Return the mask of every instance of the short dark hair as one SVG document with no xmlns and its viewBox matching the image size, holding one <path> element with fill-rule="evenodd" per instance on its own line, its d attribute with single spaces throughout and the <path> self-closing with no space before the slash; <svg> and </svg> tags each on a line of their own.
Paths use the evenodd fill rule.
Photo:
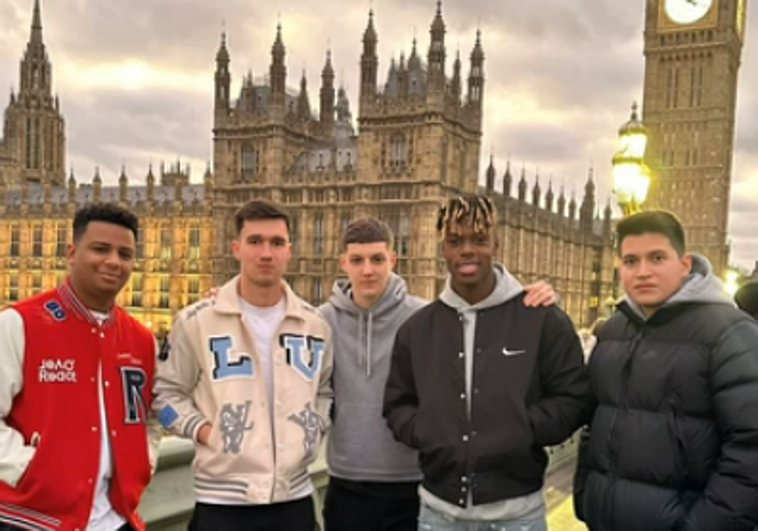
<svg viewBox="0 0 758 531">
<path fill-rule="evenodd" d="M 284 208 L 278 204 L 272 201 L 261 199 L 257 199 L 249 201 L 240 207 L 235 214 L 234 218 L 236 231 L 239 236 L 246 221 L 280 219 L 284 221 L 289 235 L 290 229 L 290 216 Z"/>
<path fill-rule="evenodd" d="M 437 231 L 442 238 L 447 228 L 455 232 L 456 227 L 464 223 L 470 224 L 476 232 L 489 232 L 497 224 L 497 213 L 490 198 L 482 195 L 472 195 L 452 198 L 447 203 L 439 209 L 437 221 Z"/>
<path fill-rule="evenodd" d="M 681 257 L 686 251 L 685 242 L 685 235 L 680 221 L 673 213 L 663 210 L 650 210 L 637 213 L 621 220 L 616 227 L 617 243 L 618 247 L 617 251 L 620 256 L 623 241 L 627 236 L 634 235 L 640 235 L 648 233 L 660 234 L 666 237 L 670 242 L 672 246 Z"/>
<path fill-rule="evenodd" d="M 349 244 L 387 243 L 388 249 L 392 250 L 394 243 L 394 234 L 388 225 L 382 221 L 374 217 L 369 216 L 357 219 L 349 223 L 342 236 L 342 249 L 346 250 Z"/>
<path fill-rule="evenodd" d="M 115 204 L 109 203 L 102 204 L 91 204 L 81 208 L 75 213 L 73 224 L 73 241 L 78 242 L 86 230 L 89 223 L 94 222 L 104 222 L 114 224 L 128 229 L 133 233 L 136 241 L 138 234 L 138 218 L 130 211 Z"/>
</svg>

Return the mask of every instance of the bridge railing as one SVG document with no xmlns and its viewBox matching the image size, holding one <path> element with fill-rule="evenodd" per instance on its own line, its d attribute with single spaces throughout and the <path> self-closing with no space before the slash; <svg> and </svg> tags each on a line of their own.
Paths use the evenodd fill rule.
<svg viewBox="0 0 758 531">
<path fill-rule="evenodd" d="M 174 437 L 166 437 L 161 444 L 158 468 L 140 504 L 140 513 L 147 523 L 150 531 L 185 531 L 193 509 L 195 501 L 192 462 L 194 455 L 194 446 L 191 441 Z M 318 508 L 317 514 L 320 520 L 320 505 L 328 483 L 328 474 L 324 454 L 325 444 L 322 444 L 319 457 L 310 468 L 311 476 L 315 489 L 314 498 Z M 550 459 L 547 474 L 574 456 L 579 438 L 578 434 L 561 445 L 547 449 Z"/>
</svg>

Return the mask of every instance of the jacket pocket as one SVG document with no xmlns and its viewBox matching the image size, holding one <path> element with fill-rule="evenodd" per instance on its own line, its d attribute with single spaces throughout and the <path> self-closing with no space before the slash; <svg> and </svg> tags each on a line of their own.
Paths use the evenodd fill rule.
<svg viewBox="0 0 758 531">
<path fill-rule="evenodd" d="M 670 410 L 667 414 L 667 422 L 672 438 L 672 442 L 673 462 L 675 467 L 674 478 L 676 488 L 681 492 L 686 490 L 689 482 L 689 472 L 687 460 L 687 451 L 685 442 L 679 426 L 679 417 L 677 409 L 677 402 L 675 398 L 669 399 Z"/>
</svg>

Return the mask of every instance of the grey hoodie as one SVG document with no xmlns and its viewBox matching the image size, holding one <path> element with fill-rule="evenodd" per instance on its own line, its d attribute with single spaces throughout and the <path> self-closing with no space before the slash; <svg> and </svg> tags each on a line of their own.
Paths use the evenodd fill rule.
<svg viewBox="0 0 758 531">
<path fill-rule="evenodd" d="M 726 304 L 736 308 L 736 303 L 727 293 L 721 280 L 713 274 L 712 267 L 706 258 L 696 253 L 692 253 L 692 265 L 691 272 L 685 279 L 681 288 L 662 304 L 661 308 L 684 303 L 719 304 Z M 639 305 L 626 295 L 622 299 L 640 319 L 647 320 Z"/>
<path fill-rule="evenodd" d="M 331 475 L 348 480 L 386 482 L 420 481 L 421 476 L 416 452 L 395 440 L 382 415 L 383 394 L 389 371 L 393 345 L 398 328 L 416 311 L 428 302 L 408 294 L 405 280 L 392 273 L 382 297 L 368 310 L 361 309 L 354 302 L 351 295 L 351 286 L 347 278 L 335 282 L 331 299 L 319 309 L 333 330 L 334 369 L 333 375 L 334 393 L 334 418 L 327 445 L 327 461 Z"/>
<path fill-rule="evenodd" d="M 500 264 L 495 264 L 496 285 L 491 294 L 478 303 L 471 305 L 453 290 L 449 275 L 444 290 L 439 298 L 447 306 L 456 309 L 463 322 L 464 342 L 466 394 L 468 411 L 471 415 L 471 395 L 474 359 L 473 351 L 474 347 L 477 311 L 503 304 L 521 294 L 525 288 Z M 468 506 L 464 508 L 448 503 L 421 487 L 420 492 L 421 499 L 433 509 L 458 519 L 486 521 L 538 518 L 544 515 L 545 509 L 542 492 L 538 491 L 521 497 L 487 504 L 474 506 L 469 492 Z"/>
</svg>

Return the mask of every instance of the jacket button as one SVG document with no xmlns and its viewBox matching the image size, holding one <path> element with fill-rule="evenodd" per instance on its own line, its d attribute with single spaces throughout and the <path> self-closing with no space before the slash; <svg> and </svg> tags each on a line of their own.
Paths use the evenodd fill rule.
<svg viewBox="0 0 758 531">
<path fill-rule="evenodd" d="M 461 482 L 465 484 L 466 483 L 468 482 L 468 478 L 466 476 L 462 476 L 461 478 Z"/>
<path fill-rule="evenodd" d="M 465 357 L 465 353 L 464 352 L 460 352 L 459 354 L 459 358 L 462 359 Z"/>
<path fill-rule="evenodd" d="M 459 500 L 459 504 L 462 506 L 466 505 L 465 504 L 465 500 L 462 498 L 460 499 Z"/>
<path fill-rule="evenodd" d="M 466 398 L 466 394 L 464 393 L 462 393 L 460 397 L 463 400 L 467 399 Z"/>
<path fill-rule="evenodd" d="M 464 442 L 468 442 L 469 440 L 469 436 L 467 435 L 463 435 L 462 437 L 462 441 Z"/>
</svg>

